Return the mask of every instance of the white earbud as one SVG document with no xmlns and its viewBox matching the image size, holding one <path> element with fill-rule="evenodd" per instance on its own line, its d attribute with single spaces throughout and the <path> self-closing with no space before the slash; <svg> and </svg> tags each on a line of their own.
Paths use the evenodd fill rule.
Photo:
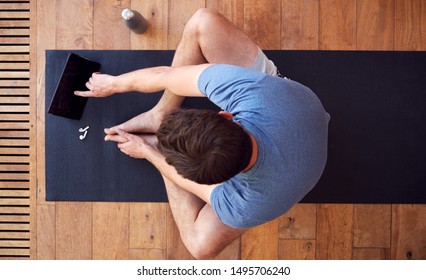
<svg viewBox="0 0 426 280">
<path fill-rule="evenodd" d="M 84 131 L 84 134 L 79 136 L 80 141 L 81 140 L 84 140 L 85 139 L 88 132 L 89 131 Z"/>
<path fill-rule="evenodd" d="M 89 126 L 85 127 L 84 129 L 82 128 L 79 129 L 79 132 L 84 132 L 89 129 Z"/>
<path fill-rule="evenodd" d="M 80 128 L 79 131 L 81 133 L 85 132 L 84 133 L 84 134 L 79 136 L 80 141 L 81 140 L 84 140 L 86 137 L 88 132 L 89 126 L 88 126 L 84 128 Z"/>
</svg>

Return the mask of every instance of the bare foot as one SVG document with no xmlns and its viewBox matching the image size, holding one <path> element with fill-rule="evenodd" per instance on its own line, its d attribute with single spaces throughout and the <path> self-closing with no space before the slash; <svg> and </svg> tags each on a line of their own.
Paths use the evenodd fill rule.
<svg viewBox="0 0 426 280">
<path fill-rule="evenodd" d="M 139 115 L 121 124 L 114 126 L 110 128 L 106 128 L 105 131 L 108 134 L 116 134 L 114 130 L 119 129 L 129 133 L 139 134 L 150 133 L 155 133 L 158 129 L 164 117 L 164 114 L 156 111 L 150 110 Z"/>
</svg>

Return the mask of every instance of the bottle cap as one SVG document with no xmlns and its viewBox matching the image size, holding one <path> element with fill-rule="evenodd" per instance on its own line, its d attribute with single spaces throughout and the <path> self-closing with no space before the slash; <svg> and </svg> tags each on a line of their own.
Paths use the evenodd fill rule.
<svg viewBox="0 0 426 280">
<path fill-rule="evenodd" d="M 121 12 L 123 13 L 121 14 L 123 19 L 126 20 L 130 20 L 136 15 L 129 9 L 125 9 Z"/>
</svg>

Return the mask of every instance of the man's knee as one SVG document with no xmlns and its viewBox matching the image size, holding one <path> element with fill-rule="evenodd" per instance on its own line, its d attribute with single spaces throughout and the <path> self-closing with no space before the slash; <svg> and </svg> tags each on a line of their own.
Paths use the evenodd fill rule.
<svg viewBox="0 0 426 280">
<path fill-rule="evenodd" d="M 220 253 L 221 249 L 212 246 L 212 245 L 207 238 L 203 238 L 203 236 L 199 234 L 196 235 L 186 236 L 181 235 L 182 240 L 185 246 L 192 256 L 196 259 L 202 260 L 207 259 L 211 259 L 215 257 L 216 255 Z"/>
<path fill-rule="evenodd" d="M 212 9 L 206 8 L 200 8 L 194 13 L 187 23 L 184 30 L 192 32 L 197 32 L 197 34 L 208 32 L 208 28 L 214 28 L 215 24 L 215 19 L 219 16 L 221 16 L 217 11 Z"/>
</svg>

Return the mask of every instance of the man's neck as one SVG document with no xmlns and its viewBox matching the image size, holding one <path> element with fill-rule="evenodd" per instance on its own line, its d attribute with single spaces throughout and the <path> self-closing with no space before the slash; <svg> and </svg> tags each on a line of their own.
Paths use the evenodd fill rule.
<svg viewBox="0 0 426 280">
<path fill-rule="evenodd" d="M 250 170 L 255 164 L 258 156 L 258 147 L 256 139 L 251 134 L 246 131 L 246 132 L 249 136 L 251 140 L 252 146 L 252 154 L 249 163 L 245 169 L 241 172 L 246 172 Z"/>
</svg>

